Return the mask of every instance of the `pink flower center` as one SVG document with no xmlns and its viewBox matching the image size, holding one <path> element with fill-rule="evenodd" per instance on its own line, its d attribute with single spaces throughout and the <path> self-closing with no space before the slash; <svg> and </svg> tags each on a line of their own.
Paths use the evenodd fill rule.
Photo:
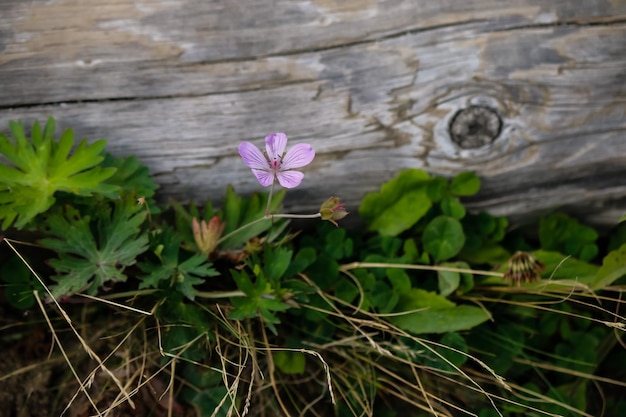
<svg viewBox="0 0 626 417">
<path fill-rule="evenodd" d="M 279 172 L 282 165 L 282 156 L 274 156 L 274 157 L 270 159 L 266 152 L 263 152 L 266 159 L 267 160 L 270 167 L 274 172 Z"/>
</svg>

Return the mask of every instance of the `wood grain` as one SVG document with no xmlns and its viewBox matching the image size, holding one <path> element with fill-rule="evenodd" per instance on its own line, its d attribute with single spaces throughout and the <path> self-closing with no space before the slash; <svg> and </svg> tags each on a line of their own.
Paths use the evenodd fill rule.
<svg viewBox="0 0 626 417">
<path fill-rule="evenodd" d="M 247 140 L 260 144 L 267 133 L 284 130 L 294 142 L 310 142 L 318 153 L 300 188 L 288 192 L 287 205 L 297 211 L 314 210 L 328 195 L 340 195 L 354 211 L 361 197 L 404 168 L 419 167 L 444 176 L 471 169 L 483 178 L 483 191 L 469 202 L 472 208 L 515 217 L 519 221 L 556 208 L 572 211 L 596 224 L 612 225 L 626 210 L 626 3 L 620 0 L 606 1 L 489 0 L 428 2 L 423 0 L 227 1 L 179 0 L 38 1 L 4 0 L 0 4 L 0 129 L 5 132 L 8 120 L 22 120 L 27 123 L 53 115 L 61 128 L 73 127 L 78 137 L 109 139 L 109 151 L 117 155 L 137 155 L 154 172 L 164 198 L 220 200 L 228 183 L 247 194 L 260 187 L 236 154 L 238 141 Z M 471 106 L 488 108 L 500 117 L 501 128 L 493 143 L 477 148 L 464 148 L 453 142 L 449 130 L 455 114 Z"/>
</svg>

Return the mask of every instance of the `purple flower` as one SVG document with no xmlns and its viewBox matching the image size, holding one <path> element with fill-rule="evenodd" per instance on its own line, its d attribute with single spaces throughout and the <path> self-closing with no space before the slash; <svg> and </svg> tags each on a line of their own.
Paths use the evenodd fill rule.
<svg viewBox="0 0 626 417">
<path fill-rule="evenodd" d="M 294 171 L 295 168 L 300 168 L 309 164 L 315 156 L 315 152 L 310 144 L 298 144 L 292 147 L 289 151 L 285 152 L 287 141 L 287 136 L 283 133 L 274 133 L 265 137 L 266 151 L 262 153 L 256 146 L 247 141 L 240 143 L 238 150 L 244 162 L 252 171 L 261 185 L 265 187 L 270 186 L 276 179 L 284 188 L 293 188 L 298 186 L 301 182 L 304 176 L 302 172 Z"/>
</svg>

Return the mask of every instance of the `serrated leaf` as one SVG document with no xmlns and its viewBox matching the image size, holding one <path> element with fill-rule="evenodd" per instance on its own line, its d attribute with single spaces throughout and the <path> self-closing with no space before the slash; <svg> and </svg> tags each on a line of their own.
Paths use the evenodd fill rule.
<svg viewBox="0 0 626 417">
<path fill-rule="evenodd" d="M 70 155 L 74 140 L 71 130 L 66 131 L 56 143 L 53 138 L 54 120 L 49 118 L 43 136 L 38 123 L 34 124 L 32 141 L 26 137 L 21 123 L 9 122 L 14 141 L 0 134 L 0 153 L 7 162 L 0 166 L 0 219 L 5 229 L 14 223 L 15 227 L 21 228 L 37 215 L 49 209 L 55 202 L 54 194 L 59 191 L 88 196 L 98 193 L 110 193 L 116 191 L 118 187 L 102 182 L 115 173 L 115 168 L 103 168 L 98 166 L 103 159 L 102 152 L 107 141 L 99 140 L 89 145 L 84 139 Z"/>
<path fill-rule="evenodd" d="M 115 173 L 104 182 L 117 186 L 121 190 L 129 192 L 138 197 L 150 198 L 154 196 L 155 191 L 158 187 L 152 179 L 148 168 L 142 164 L 133 156 L 125 158 L 116 158 L 107 153 L 102 163 L 102 167 L 110 167 L 116 169 Z M 110 198 L 116 198 L 116 192 L 107 196 Z"/>
<path fill-rule="evenodd" d="M 48 220 L 50 232 L 55 238 L 47 238 L 40 241 L 43 246 L 57 252 L 58 258 L 50 260 L 50 264 L 56 271 L 58 275 L 52 278 L 59 283 L 52 290 L 55 296 L 66 295 L 85 290 L 90 294 L 95 294 L 101 285 L 110 281 L 126 281 L 126 276 L 123 272 L 126 267 L 135 263 L 137 257 L 148 248 L 148 238 L 141 230 L 140 226 L 146 218 L 146 212 L 131 199 L 118 200 L 113 206 L 106 206 L 97 211 L 93 219 L 89 216 L 83 216 L 70 206 L 59 212 L 52 214 Z M 92 231 L 97 230 L 97 237 Z"/>
<path fill-rule="evenodd" d="M 194 286 L 205 282 L 205 278 L 219 275 L 205 255 L 197 254 L 192 255 L 181 261 L 180 247 L 180 239 L 170 227 L 164 229 L 152 244 L 161 250 L 155 253 L 161 261 L 157 263 L 144 262 L 139 264 L 140 269 L 149 275 L 139 277 L 142 282 L 138 288 L 159 288 L 163 282 L 167 287 L 173 287 L 187 298 L 193 301 L 197 292 Z"/>
<path fill-rule="evenodd" d="M 265 275 L 271 282 L 276 283 L 282 278 L 289 267 L 292 257 L 293 251 L 284 247 L 278 247 L 274 248 L 270 246 L 266 246 L 264 253 L 264 269 Z"/>
<path fill-rule="evenodd" d="M 276 334 L 276 329 L 274 325 L 280 323 L 280 320 L 272 313 L 276 311 L 284 311 L 290 308 L 288 305 L 277 299 L 273 289 L 261 273 L 256 278 L 254 284 L 245 271 L 231 271 L 234 279 L 240 290 L 245 293 L 246 297 L 232 297 L 230 300 L 234 308 L 229 312 L 229 318 L 236 320 L 241 320 L 247 318 L 262 317 L 266 327 Z"/>
</svg>

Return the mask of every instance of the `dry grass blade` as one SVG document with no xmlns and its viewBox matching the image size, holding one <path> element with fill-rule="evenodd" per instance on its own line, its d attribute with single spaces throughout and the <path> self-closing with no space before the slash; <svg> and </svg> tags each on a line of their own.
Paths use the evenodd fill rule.
<svg viewBox="0 0 626 417">
<path fill-rule="evenodd" d="M 130 395 L 125 389 L 117 377 L 106 366 L 100 358 L 91 348 L 86 342 L 73 325 L 70 317 L 54 297 L 39 275 L 13 245 L 11 240 L 5 238 L 4 241 L 18 257 L 35 277 L 46 292 L 82 346 L 89 356 L 97 362 L 99 367 L 114 381 L 120 391 L 124 396 L 125 400 L 134 408 L 134 403 Z M 52 325 L 46 314 L 42 303 L 36 291 L 34 293 L 38 301 L 39 306 L 42 312 L 46 316 L 46 320 L 51 327 Z M 54 333 L 53 326 L 50 330 Z M 58 342 L 58 338 L 55 335 L 55 338 Z"/>
</svg>

